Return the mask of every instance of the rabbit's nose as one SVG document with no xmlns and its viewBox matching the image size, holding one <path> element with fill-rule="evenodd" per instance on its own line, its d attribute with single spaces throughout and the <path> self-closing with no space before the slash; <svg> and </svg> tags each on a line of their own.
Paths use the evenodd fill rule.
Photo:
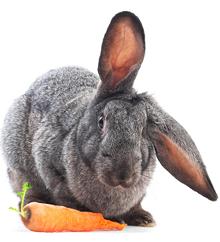
<svg viewBox="0 0 220 242">
<path fill-rule="evenodd" d="M 134 180 L 132 175 L 128 174 L 125 172 L 121 172 L 118 177 L 119 184 L 124 187 L 129 187 L 133 184 L 133 180 Z"/>
<path fill-rule="evenodd" d="M 117 177 L 117 178 L 120 182 L 124 182 L 129 179 L 130 179 L 129 174 L 128 176 L 127 172 L 121 171 Z"/>
<path fill-rule="evenodd" d="M 107 184 L 113 187 L 117 187 L 120 186 L 126 188 L 130 187 L 134 182 L 134 177 L 126 175 L 126 173 L 120 172 L 118 175 L 114 173 L 108 173 L 108 175 L 104 177 L 106 178 L 104 179 Z"/>
</svg>

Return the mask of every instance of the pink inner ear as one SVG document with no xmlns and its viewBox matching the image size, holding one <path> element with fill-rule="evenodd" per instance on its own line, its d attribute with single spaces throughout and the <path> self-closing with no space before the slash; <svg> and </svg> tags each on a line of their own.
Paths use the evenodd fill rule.
<svg viewBox="0 0 220 242">
<path fill-rule="evenodd" d="M 110 45 L 106 52 L 105 63 L 106 67 L 110 70 L 107 73 L 111 71 L 111 85 L 116 86 L 121 81 L 128 76 L 137 64 L 141 63 L 143 58 L 144 49 L 143 42 L 140 35 L 134 32 L 133 25 L 130 19 L 125 18 L 120 22 L 116 24 L 110 32 L 110 39 L 108 44 Z"/>
<path fill-rule="evenodd" d="M 209 188 L 205 177 L 202 169 L 198 163 L 194 162 L 182 148 L 175 143 L 167 136 L 159 131 L 159 141 L 157 141 L 156 150 L 157 148 L 158 157 L 162 165 L 172 174 L 179 180 L 198 192 L 206 194 L 209 193 Z"/>
</svg>

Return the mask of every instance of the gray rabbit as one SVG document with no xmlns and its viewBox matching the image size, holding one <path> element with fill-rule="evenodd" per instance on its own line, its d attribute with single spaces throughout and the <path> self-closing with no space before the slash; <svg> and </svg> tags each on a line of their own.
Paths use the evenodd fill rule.
<svg viewBox="0 0 220 242">
<path fill-rule="evenodd" d="M 191 138 L 184 128 L 168 114 L 162 110 L 152 97 L 146 93 L 138 94 L 132 87 L 135 79 L 144 57 L 145 47 L 145 40 L 143 27 L 137 16 L 129 12 L 121 12 L 114 16 L 104 37 L 98 68 L 99 77 L 85 69 L 77 67 L 66 67 L 49 71 L 34 82 L 28 91 L 14 102 L 6 117 L 3 130 L 3 150 L 7 163 L 9 180 L 14 191 L 19 192 L 23 183 L 27 181 L 31 183 L 33 188 L 26 197 L 26 203 L 34 201 L 63 205 L 85 211 L 101 212 L 107 218 L 125 222 L 130 225 L 150 226 L 155 222 L 151 214 L 142 209 L 141 203 L 154 170 L 156 157 L 167 170 L 177 179 L 197 192 L 211 200 L 217 200 L 217 195 L 209 178 L 199 152 Z"/>
</svg>

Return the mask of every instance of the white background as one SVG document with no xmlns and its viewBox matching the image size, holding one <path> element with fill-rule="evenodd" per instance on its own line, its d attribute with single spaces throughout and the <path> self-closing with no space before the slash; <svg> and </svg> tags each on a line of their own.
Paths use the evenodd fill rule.
<svg viewBox="0 0 220 242">
<path fill-rule="evenodd" d="M 220 193 L 220 168 L 219 152 L 220 118 L 219 109 L 220 99 L 219 91 L 220 73 L 220 2 L 211 0 L 203 1 L 188 0 L 144 1 L 114 1 L 92 0 L 84 1 L 48 0 L 40 1 L 6 0 L 0 2 L 0 119 L 1 125 L 5 114 L 13 100 L 26 91 L 29 86 L 38 76 L 52 68 L 69 65 L 78 65 L 83 66 L 96 73 L 99 54 L 102 38 L 113 15 L 122 10 L 130 10 L 139 16 L 145 29 L 146 37 L 146 54 L 144 62 L 135 83 L 136 89 L 140 92 L 147 91 L 155 96 L 161 106 L 183 125 L 191 135 L 199 148 L 216 191 Z M 21 223 L 17 215 L 7 210 L 9 206 L 16 206 L 18 200 L 9 187 L 3 157 L 0 158 L 0 224 L 1 238 L 6 232 L 8 240 L 14 239 L 23 241 L 56 240 L 75 241 L 86 240 L 101 241 L 106 240 L 113 241 L 133 240 L 160 241 L 220 241 L 220 201 L 212 202 L 199 195 L 177 181 L 158 164 L 154 177 L 142 205 L 153 214 L 158 225 L 153 228 L 128 228 L 122 232 L 71 233 L 53 234 L 40 234 L 27 231 Z"/>
</svg>

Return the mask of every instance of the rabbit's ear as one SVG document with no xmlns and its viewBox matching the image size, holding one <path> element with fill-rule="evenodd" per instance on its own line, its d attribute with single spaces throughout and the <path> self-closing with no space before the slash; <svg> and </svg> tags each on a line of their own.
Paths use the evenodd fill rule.
<svg viewBox="0 0 220 242">
<path fill-rule="evenodd" d="M 134 80 L 138 70 L 143 60 L 145 48 L 144 31 L 141 23 L 137 16 L 129 12 L 121 12 L 113 17 L 105 35 L 103 40 L 99 62 L 98 71 L 103 85 L 107 86 L 108 89 L 115 89 L 119 84 L 123 84 L 127 88 L 132 86 Z"/>
<path fill-rule="evenodd" d="M 171 116 L 166 113 L 151 99 L 147 104 L 148 110 L 148 134 L 155 148 L 157 157 L 160 162 L 164 168 L 168 170 L 175 178 L 197 192 L 204 196 L 213 201 L 217 200 L 217 195 L 211 182 L 208 175 L 199 152 L 195 144 L 189 135 L 183 127 L 175 120 Z"/>
</svg>

